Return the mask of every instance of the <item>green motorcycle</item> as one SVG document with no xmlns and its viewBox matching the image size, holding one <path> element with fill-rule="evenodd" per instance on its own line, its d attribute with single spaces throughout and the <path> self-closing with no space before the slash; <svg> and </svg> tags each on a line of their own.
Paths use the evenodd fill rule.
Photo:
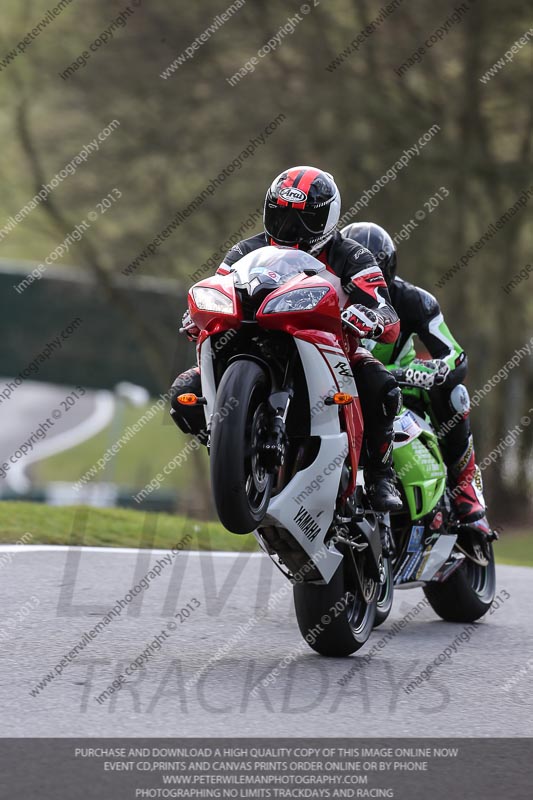
<svg viewBox="0 0 533 800">
<path fill-rule="evenodd" d="M 430 417 L 427 394 L 422 389 L 402 386 L 404 406 L 396 419 L 393 461 L 404 503 L 404 507 L 401 512 L 390 515 L 390 526 L 385 547 L 386 581 L 381 585 L 375 625 L 383 623 L 391 611 L 394 588 L 412 588 L 421 586 L 433 610 L 444 620 L 464 623 L 473 622 L 487 613 L 494 599 L 496 588 L 495 569 L 492 538 L 472 527 L 462 525 L 454 518 L 447 482 L 446 467 L 443 461 L 438 439 Z"/>
</svg>

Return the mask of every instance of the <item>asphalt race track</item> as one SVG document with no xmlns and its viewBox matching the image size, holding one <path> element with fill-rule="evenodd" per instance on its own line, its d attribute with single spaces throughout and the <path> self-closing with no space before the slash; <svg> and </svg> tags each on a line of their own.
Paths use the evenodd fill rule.
<svg viewBox="0 0 533 800">
<path fill-rule="evenodd" d="M 533 646 L 530 596 L 533 573 L 529 568 L 499 567 L 498 571 L 499 608 L 473 628 L 441 622 L 425 604 L 401 629 L 398 624 L 423 598 L 421 590 L 397 592 L 392 615 L 359 654 L 348 659 L 324 659 L 309 651 L 297 630 L 288 584 L 266 557 L 258 555 L 180 553 L 168 564 L 163 552 L 28 548 L 18 552 L 0 547 L 0 597 L 3 614 L 0 629 L 2 736 L 15 736 L 448 736 L 533 736 L 533 718 L 530 687 L 533 670 Z M 161 572 L 92 639 L 85 637 L 86 647 L 56 671 L 56 677 L 37 692 L 36 687 L 95 624 L 159 561 Z M 440 663 L 422 684 L 408 693 L 403 688 L 448 648 Z M 143 666 L 119 684 L 119 676 L 136 658 Z M 270 597 L 272 606 L 262 620 L 254 618 L 258 611 L 266 608 Z M 114 679 L 121 688 L 101 696 Z M 271 682 L 254 694 L 254 686 L 262 680 Z M 344 686 L 338 681 L 349 673 Z"/>
</svg>

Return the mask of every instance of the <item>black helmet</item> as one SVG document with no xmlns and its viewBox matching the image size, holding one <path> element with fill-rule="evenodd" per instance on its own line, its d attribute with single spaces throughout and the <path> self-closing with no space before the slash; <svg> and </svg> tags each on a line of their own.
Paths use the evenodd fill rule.
<svg viewBox="0 0 533 800">
<path fill-rule="evenodd" d="M 333 235 L 340 216 L 340 194 L 332 176 L 318 169 L 306 166 L 299 166 L 283 171 L 272 183 L 266 194 L 264 210 L 264 227 L 271 244 L 282 246 L 298 247 L 312 254 L 319 253 Z"/>
<path fill-rule="evenodd" d="M 364 222 L 350 224 L 341 230 L 342 235 L 357 242 L 357 243 L 371 251 L 378 263 L 382 271 L 388 286 L 390 286 L 396 275 L 397 263 L 397 255 L 395 246 L 393 241 L 389 234 L 381 227 L 374 223 Z"/>
</svg>

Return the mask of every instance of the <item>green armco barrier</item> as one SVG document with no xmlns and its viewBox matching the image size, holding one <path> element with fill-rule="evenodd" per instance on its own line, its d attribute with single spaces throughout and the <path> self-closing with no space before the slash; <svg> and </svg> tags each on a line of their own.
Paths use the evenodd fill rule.
<svg viewBox="0 0 533 800">
<path fill-rule="evenodd" d="M 43 276 L 20 289 L 21 283 L 37 265 L 30 262 L 11 262 L 0 259 L 0 314 L 2 334 L 0 341 L 0 378 L 33 380 L 72 385 L 80 384 L 92 388 L 112 389 L 119 381 L 128 381 L 146 387 L 154 396 L 168 389 L 175 375 L 194 363 L 194 349 L 178 331 L 182 313 L 186 307 L 187 286 L 167 279 L 123 277 L 116 281 L 117 287 L 135 310 L 130 318 L 109 301 L 104 290 L 86 273 L 76 269 L 48 268 Z M 162 363 L 168 364 L 168 376 L 156 377 L 139 343 L 139 335 L 135 322 L 140 319 L 153 331 L 157 338 Z"/>
</svg>

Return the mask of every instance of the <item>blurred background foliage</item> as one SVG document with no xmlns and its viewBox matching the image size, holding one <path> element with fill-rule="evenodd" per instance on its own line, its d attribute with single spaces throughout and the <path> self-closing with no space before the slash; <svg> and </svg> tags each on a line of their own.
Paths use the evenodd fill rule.
<svg viewBox="0 0 533 800">
<path fill-rule="evenodd" d="M 472 392 L 486 382 L 533 334 L 533 299 L 527 280 L 507 295 L 501 288 L 531 260 L 533 199 L 441 290 L 434 284 L 533 182 L 533 136 L 532 43 L 527 45 L 485 85 L 478 79 L 531 27 L 531 3 L 526 0 L 469 0 L 467 14 L 401 78 L 394 71 L 452 14 L 458 2 L 406 0 L 335 71 L 326 69 L 386 4 L 380 0 L 321 0 L 269 56 L 232 88 L 226 81 L 298 12 L 302 3 L 291 0 L 250 0 L 166 81 L 159 74 L 231 4 L 220 0 L 185 3 L 144 0 L 112 38 L 66 81 L 59 76 L 127 8 L 127 0 L 73 0 L 25 51 L 0 71 L 1 194 L 0 226 L 36 193 L 43 175 L 48 181 L 114 118 L 121 125 L 73 176 L 67 179 L 0 244 L 1 257 L 40 262 L 101 199 L 117 186 L 124 196 L 65 257 L 64 269 L 76 264 L 94 276 L 114 302 L 121 303 L 119 279 L 133 281 L 148 276 L 173 278 L 183 285 L 262 201 L 271 179 L 288 165 L 304 163 L 320 166 L 337 176 L 345 211 L 435 123 L 442 129 L 396 177 L 377 193 L 356 219 L 373 219 L 395 234 L 442 185 L 451 193 L 399 246 L 399 274 L 437 294 L 451 329 L 470 355 L 469 387 Z M 529 357 L 483 400 L 473 419 L 480 456 L 486 455 L 533 404 L 533 369 Z M 287 120 L 127 280 L 120 273 L 172 219 L 281 112 Z M 485 472 L 494 504 L 512 509 L 531 501 L 532 425 L 506 456 Z M 3 0 L 0 59 L 48 12 L 49 0 Z M 158 337 L 176 336 L 156 318 L 151 329 L 140 331 L 156 354 Z"/>
</svg>

